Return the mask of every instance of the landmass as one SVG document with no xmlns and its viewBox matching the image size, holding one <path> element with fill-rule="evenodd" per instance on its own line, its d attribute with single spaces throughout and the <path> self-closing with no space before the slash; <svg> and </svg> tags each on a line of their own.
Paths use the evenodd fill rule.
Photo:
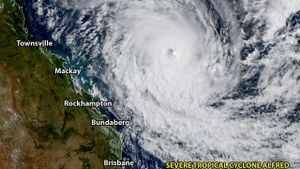
<svg viewBox="0 0 300 169">
<path fill-rule="evenodd" d="M 63 67 L 63 61 L 54 55 L 49 53 L 46 48 L 36 47 L 17 47 L 16 40 L 26 41 L 28 36 L 24 24 L 24 17 L 18 5 L 12 0 L 0 0 L 0 99 L 0 168 L 3 169 L 71 169 L 79 169 L 105 168 L 102 163 L 106 159 L 121 159 L 121 154 L 120 137 L 113 127 L 103 127 L 91 126 L 91 119 L 105 119 L 96 109 L 88 107 L 64 107 L 64 100 L 92 100 L 91 96 L 83 92 L 75 92 L 72 80 L 69 75 L 58 75 L 53 72 L 56 67 Z"/>
</svg>

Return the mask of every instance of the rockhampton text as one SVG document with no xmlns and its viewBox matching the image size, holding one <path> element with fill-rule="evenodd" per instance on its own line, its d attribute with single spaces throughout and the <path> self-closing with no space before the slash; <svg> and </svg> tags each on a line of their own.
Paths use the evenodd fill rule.
<svg viewBox="0 0 300 169">
<path fill-rule="evenodd" d="M 166 162 L 165 164 L 165 168 L 168 169 L 289 169 L 291 166 L 289 162 L 282 161 L 272 162 L 266 162 L 268 161 L 263 162 L 257 161 L 235 161 L 229 162 L 209 161 L 205 161 L 201 162 L 197 161 L 174 161 L 170 162 Z"/>
</svg>

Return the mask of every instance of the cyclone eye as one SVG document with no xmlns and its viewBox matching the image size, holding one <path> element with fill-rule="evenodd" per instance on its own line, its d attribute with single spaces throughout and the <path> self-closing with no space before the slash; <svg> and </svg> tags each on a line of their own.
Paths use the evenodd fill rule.
<svg viewBox="0 0 300 169">
<path fill-rule="evenodd" d="M 167 56 L 170 58 L 175 58 L 175 59 L 179 57 L 177 52 L 175 52 L 175 50 L 170 48 L 170 49 L 167 50 Z"/>
<path fill-rule="evenodd" d="M 168 49 L 167 52 L 168 55 L 170 56 L 174 55 L 174 50 L 172 49 Z"/>
</svg>

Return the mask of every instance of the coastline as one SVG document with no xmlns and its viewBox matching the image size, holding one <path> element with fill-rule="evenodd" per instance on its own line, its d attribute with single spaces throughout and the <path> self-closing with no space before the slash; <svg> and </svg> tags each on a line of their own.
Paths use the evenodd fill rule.
<svg viewBox="0 0 300 169">
<path fill-rule="evenodd" d="M 32 47 L 20 48 L 16 47 L 14 39 L 20 39 L 27 40 L 28 32 L 25 26 L 24 15 L 20 9 L 21 8 L 15 1 L 7 0 L 0 0 L 4 5 L 3 9 L 0 13 L 1 30 L 6 33 L 1 35 L 0 78 L 0 88 L 5 97 L 1 97 L 0 102 L 6 107 L 1 107 L 0 114 L 6 114 L 13 111 L 18 118 L 11 120 L 10 116 L 1 119 L 0 126 L 5 123 L 12 124 L 7 128 L 0 128 L 0 132 L 6 136 L 0 139 L 5 145 L 0 144 L 0 148 L 5 154 L 0 154 L 0 160 L 8 154 L 12 153 L 17 148 L 19 152 L 19 160 L 15 161 L 15 166 L 23 165 L 32 168 L 42 168 L 46 166 L 49 168 L 57 168 L 63 166 L 67 168 L 87 168 L 104 168 L 102 161 L 108 159 L 121 159 L 121 143 L 120 134 L 112 127 L 107 127 L 103 128 L 90 126 L 90 121 L 93 117 L 104 119 L 100 112 L 92 108 L 82 108 L 64 107 L 62 101 L 64 98 L 77 99 L 91 99 L 91 96 L 83 91 L 79 92 L 75 91 L 73 82 L 70 76 L 57 76 L 52 73 L 55 66 L 59 66 L 63 67 L 63 60 L 55 56 L 45 48 L 36 48 Z M 18 134 L 23 133 L 22 138 L 22 143 L 17 141 L 16 135 L 9 135 L 12 131 Z M 15 159 L 9 159 L 4 164 L 11 165 Z"/>
</svg>

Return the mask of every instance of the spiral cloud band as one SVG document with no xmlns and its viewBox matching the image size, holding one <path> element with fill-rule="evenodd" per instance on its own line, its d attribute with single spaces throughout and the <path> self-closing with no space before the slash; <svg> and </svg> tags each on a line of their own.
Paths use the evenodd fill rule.
<svg viewBox="0 0 300 169">
<path fill-rule="evenodd" d="M 179 110 L 184 114 L 200 106 L 199 104 L 203 104 L 210 98 L 222 94 L 227 90 L 234 85 L 238 76 L 229 76 L 238 71 L 237 65 L 233 71 L 231 65 L 227 65 L 227 59 L 235 59 L 229 57 L 225 52 L 221 40 L 216 34 L 214 30 L 213 24 L 200 9 L 194 9 L 200 11 L 193 11 L 189 8 L 183 8 L 182 4 L 170 3 L 172 6 L 167 7 L 162 4 L 153 5 L 149 1 L 145 4 L 126 4 L 131 6 L 124 9 L 117 15 L 111 26 L 110 34 L 104 47 L 104 56 L 111 69 L 108 73 L 112 73 L 107 78 L 115 77 L 112 83 L 126 87 L 128 96 L 127 101 L 132 103 L 144 100 L 142 107 L 149 102 L 156 102 L 160 103 L 162 107 Z"/>
<path fill-rule="evenodd" d="M 209 100 L 217 99 L 234 87 L 238 77 L 238 63 L 229 65 L 227 59 L 238 60 L 226 53 L 225 45 L 217 34 L 211 17 L 206 14 L 205 8 L 201 8 L 201 4 L 195 4 L 186 2 L 180 3 L 168 1 L 161 3 L 149 1 L 145 3 L 131 2 L 122 7 L 111 24 L 111 29 L 104 45 L 104 56 L 110 69 L 105 76 L 106 80 L 111 86 L 111 90 L 116 91 L 116 96 L 130 109 L 136 113 L 134 122 L 146 128 L 142 135 L 145 147 L 156 147 L 155 151 L 163 156 L 165 151 L 171 156 L 187 160 L 193 158 L 191 149 L 199 148 L 201 153 L 206 154 L 199 143 L 211 144 L 200 138 L 192 138 L 197 135 L 200 137 L 208 126 L 213 127 L 210 123 L 214 123 L 220 127 L 225 119 L 224 115 L 218 113 L 214 114 L 206 106 Z M 185 145 L 183 152 L 178 151 L 180 145 L 174 146 L 177 141 Z M 157 135 L 157 142 L 151 139 L 151 135 Z M 219 138 L 223 135 L 209 133 Z M 162 150 L 158 150 L 157 144 L 161 144 Z M 187 128 L 194 128 L 188 132 Z M 215 144 L 219 141 L 216 137 Z M 190 143 L 191 139 L 195 141 Z"/>
<path fill-rule="evenodd" d="M 52 0 L 57 5 L 46 8 L 42 0 L 37 0 L 34 4 L 38 16 L 47 16 L 45 24 L 54 41 L 64 43 L 70 50 L 69 62 L 82 67 L 88 74 L 74 80 L 78 86 L 88 91 L 96 97 L 112 97 L 116 102 L 112 111 L 120 118 L 132 120 L 132 126 L 123 131 L 124 143 L 136 142 L 140 147 L 162 161 L 173 160 L 242 160 L 246 161 L 255 160 L 286 160 L 291 162 L 300 161 L 300 134 L 299 130 L 300 96 L 299 35 L 300 2 L 296 0 L 285 1 L 273 0 L 218 1 L 202 0 L 146 0 L 118 1 L 110 0 L 106 2 L 73 0 L 68 1 Z M 74 12 L 67 13 L 66 18 L 57 18 L 55 14 L 65 10 Z M 66 21 L 77 18 L 75 25 Z"/>
</svg>

